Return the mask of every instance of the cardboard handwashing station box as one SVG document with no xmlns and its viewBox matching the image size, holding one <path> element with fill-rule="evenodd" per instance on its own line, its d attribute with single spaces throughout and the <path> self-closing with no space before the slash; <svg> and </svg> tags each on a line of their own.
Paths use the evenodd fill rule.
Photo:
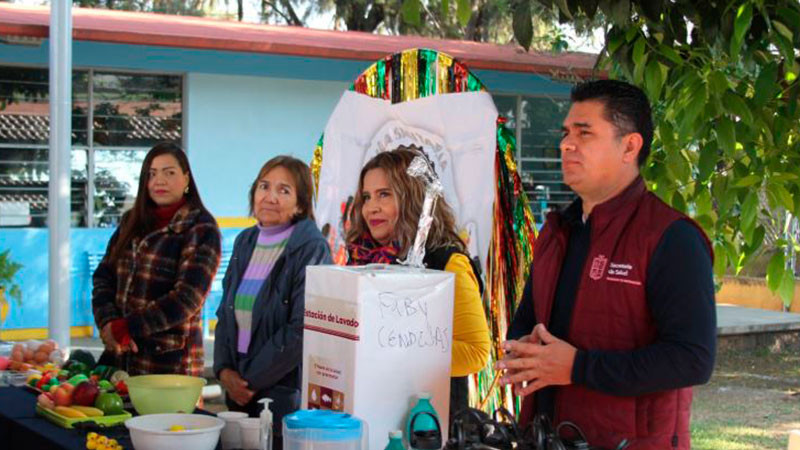
<svg viewBox="0 0 800 450">
<path fill-rule="evenodd" d="M 302 397 L 302 408 L 345 411 L 367 422 L 370 449 L 385 448 L 389 430 L 404 430 L 408 412 L 415 405 L 418 393 L 425 392 L 432 394 L 432 403 L 442 421 L 443 436 L 446 440 L 449 404 L 454 284 L 454 274 L 446 272 L 395 265 L 369 265 L 360 267 L 346 266 L 309 266 L 306 273 Z"/>
</svg>

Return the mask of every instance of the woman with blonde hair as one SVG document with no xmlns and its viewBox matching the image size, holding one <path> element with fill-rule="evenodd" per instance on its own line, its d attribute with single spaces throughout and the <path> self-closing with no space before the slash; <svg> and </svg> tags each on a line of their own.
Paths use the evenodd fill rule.
<svg viewBox="0 0 800 450">
<path fill-rule="evenodd" d="M 367 162 L 360 174 L 357 193 L 351 215 L 351 227 L 346 237 L 350 265 L 363 265 L 371 263 L 393 264 L 405 258 L 414 242 L 425 196 L 425 185 L 421 180 L 406 173 L 413 159 L 422 153 L 418 148 L 401 146 L 392 151 L 380 153 Z M 467 376 L 481 370 L 487 363 L 490 350 L 489 331 L 481 300 L 481 285 L 463 242 L 457 233 L 455 218 L 451 208 L 443 198 L 439 198 L 432 213 L 433 219 L 426 244 L 425 266 L 429 268 L 455 273 L 455 283 L 450 412 L 451 417 L 460 410 L 468 406 Z"/>
</svg>

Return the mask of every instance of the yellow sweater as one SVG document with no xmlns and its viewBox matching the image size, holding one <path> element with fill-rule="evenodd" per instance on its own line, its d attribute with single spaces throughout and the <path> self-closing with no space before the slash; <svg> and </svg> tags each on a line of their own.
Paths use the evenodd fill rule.
<svg viewBox="0 0 800 450">
<path fill-rule="evenodd" d="M 479 371 L 485 367 L 488 361 L 491 345 L 488 326 L 484 311 L 477 280 L 467 257 L 459 253 L 454 253 L 449 259 L 444 270 L 455 274 L 455 287 L 451 376 L 456 377 L 465 376 Z"/>
</svg>

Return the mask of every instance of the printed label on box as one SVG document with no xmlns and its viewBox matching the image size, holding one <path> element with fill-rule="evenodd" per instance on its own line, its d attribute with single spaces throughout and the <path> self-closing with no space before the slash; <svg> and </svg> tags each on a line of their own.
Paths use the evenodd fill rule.
<svg viewBox="0 0 800 450">
<path fill-rule="evenodd" d="M 344 392 L 346 384 L 345 381 L 346 374 L 342 365 L 329 359 L 310 354 L 307 362 L 309 369 L 308 398 L 307 409 L 322 409 L 340 411 L 344 411 L 345 401 L 345 396 Z"/>
<path fill-rule="evenodd" d="M 309 295 L 306 300 L 304 326 L 306 330 L 314 331 L 354 341 L 359 341 L 361 333 L 359 311 L 357 304 L 321 296 Z"/>
</svg>

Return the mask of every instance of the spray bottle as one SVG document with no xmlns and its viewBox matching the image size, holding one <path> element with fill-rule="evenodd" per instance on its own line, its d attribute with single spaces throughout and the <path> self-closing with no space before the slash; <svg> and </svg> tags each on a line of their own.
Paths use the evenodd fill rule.
<svg viewBox="0 0 800 450">
<path fill-rule="evenodd" d="M 260 448 L 262 450 L 272 450 L 273 420 L 272 412 L 269 407 L 269 405 L 273 400 L 269 398 L 263 398 L 257 401 L 263 405 L 263 409 L 260 414 L 260 425 L 261 429 Z"/>
</svg>

